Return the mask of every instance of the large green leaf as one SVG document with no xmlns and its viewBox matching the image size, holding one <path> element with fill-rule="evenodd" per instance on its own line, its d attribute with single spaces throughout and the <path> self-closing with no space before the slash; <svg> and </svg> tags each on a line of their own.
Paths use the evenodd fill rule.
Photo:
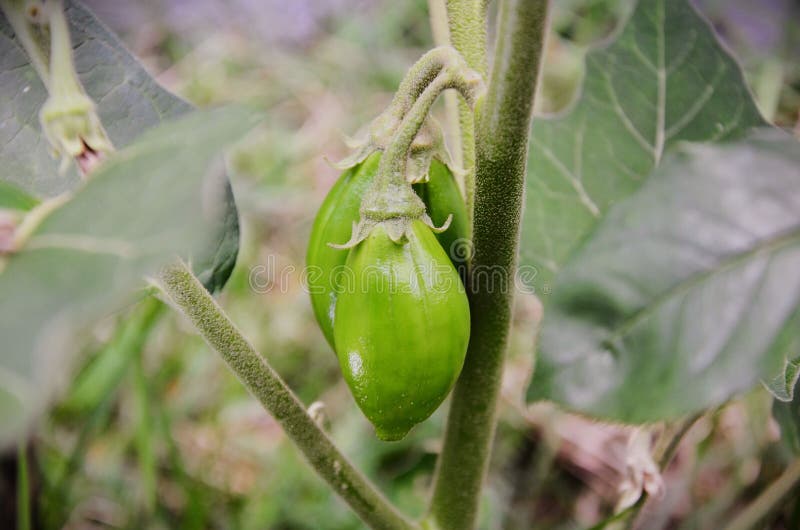
<svg viewBox="0 0 800 530">
<path fill-rule="evenodd" d="M 617 204 L 560 272 L 543 320 L 540 341 L 540 355 L 528 397 L 532 399 L 552 399 L 594 416 L 635 423 L 671 418 L 720 403 L 781 370 L 800 334 L 800 146 L 794 138 L 776 130 L 766 130 L 732 143 L 684 145 L 664 161 L 639 192 Z"/>
<path fill-rule="evenodd" d="M 135 290 L 143 286 L 143 278 L 178 254 L 192 261 L 192 257 L 203 254 L 215 238 L 213 210 L 226 207 L 217 194 L 224 191 L 217 185 L 223 149 L 253 127 L 256 117 L 247 109 L 231 108 L 211 111 L 198 111 L 151 129 L 126 148 L 113 155 L 96 171 L 89 182 L 76 190 L 72 199 L 45 218 L 20 252 L 9 257 L 0 279 L 0 443 L 19 433 L 56 387 L 58 376 L 66 375 L 64 364 L 84 333 L 95 322 L 128 301 Z"/>
<path fill-rule="evenodd" d="M 78 2 L 66 2 L 77 72 L 90 97 L 96 102 L 99 115 L 112 141 L 117 148 L 125 147 L 146 130 L 161 122 L 190 111 L 191 105 L 162 88 L 124 47 L 121 42 Z M 0 10 L 0 102 L 0 181 L 10 182 L 39 198 L 52 197 L 75 188 L 81 182 L 73 166 L 65 175 L 58 175 L 58 160 L 53 158 L 38 121 L 39 110 L 46 99 L 47 93 L 22 48 L 14 39 L 14 32 Z M 212 239 L 208 251 L 195 269 L 208 289 L 215 290 L 222 286 L 229 275 L 238 251 L 239 228 L 235 202 L 226 177 L 221 172 L 218 184 L 226 190 L 222 198 L 227 204 L 227 210 L 221 210 L 217 237 Z"/>
<path fill-rule="evenodd" d="M 606 214 L 613 203 L 638 189 L 667 151 L 680 140 L 703 141 L 724 139 L 763 123 L 737 64 L 718 43 L 710 27 L 685 0 L 640 0 L 627 21 L 611 45 L 587 53 L 582 95 L 564 117 L 534 119 L 531 136 L 528 185 L 521 243 L 521 263 L 536 270 L 533 286 L 546 307 L 553 280 L 569 256 Z"/>
</svg>

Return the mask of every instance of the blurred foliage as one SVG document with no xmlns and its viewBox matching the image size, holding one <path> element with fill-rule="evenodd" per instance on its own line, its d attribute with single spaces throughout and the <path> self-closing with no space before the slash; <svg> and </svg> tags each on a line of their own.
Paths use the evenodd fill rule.
<svg viewBox="0 0 800 530">
<path fill-rule="evenodd" d="M 229 315 L 306 403 L 322 400 L 336 442 L 404 510 L 421 515 L 435 464 L 446 406 L 399 443 L 380 443 L 358 410 L 340 376 L 336 359 L 316 326 L 300 274 L 313 215 L 338 174 L 323 158 L 337 159 L 346 154 L 342 134 L 352 135 L 385 107 L 405 70 L 431 43 L 425 1 L 346 0 L 126 1 L 93 0 L 90 5 L 127 43 L 164 85 L 201 107 L 232 101 L 252 103 L 268 112 L 267 122 L 231 157 L 232 179 L 242 218 L 242 245 L 237 267 L 220 300 Z M 278 427 L 186 323 L 167 310 L 148 321 L 150 308 L 137 306 L 102 323 L 60 405 L 39 426 L 31 440 L 36 521 L 41 528 L 233 529 L 354 530 L 363 526 L 312 472 Z M 574 529 L 588 527 L 609 516 L 617 495 L 615 484 L 588 480 L 581 455 L 571 456 L 558 428 L 566 415 L 553 411 L 534 417 L 518 404 L 532 366 L 532 328 L 540 309 L 536 301 L 522 295 L 518 301 L 492 465 L 482 511 L 481 529 Z M 779 446 L 767 392 L 761 388 L 705 417 L 694 427 L 665 478 L 668 492 L 654 511 L 652 528 L 717 528 L 722 517 L 743 505 L 779 474 L 788 456 Z M 538 112 L 558 112 L 571 102 L 582 75 L 584 51 L 610 37 L 632 3 L 628 0 L 558 0 Z M 797 82 L 797 54 L 784 56 L 779 115 L 793 125 L 800 102 L 791 99 Z M 786 513 L 774 528 L 799 528 L 800 501 Z M 144 330 L 141 345 L 124 337 L 136 325 Z M 747 74 L 758 84 L 760 67 L 754 62 Z"/>
</svg>

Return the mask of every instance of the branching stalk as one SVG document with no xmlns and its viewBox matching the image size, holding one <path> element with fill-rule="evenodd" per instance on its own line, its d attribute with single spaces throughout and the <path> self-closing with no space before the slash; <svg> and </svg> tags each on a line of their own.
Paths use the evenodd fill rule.
<svg viewBox="0 0 800 530">
<path fill-rule="evenodd" d="M 472 319 L 471 337 L 464 368 L 454 390 L 444 443 L 435 479 L 429 519 L 442 530 L 466 530 L 474 527 L 482 488 L 495 429 L 497 402 L 512 312 L 514 276 L 516 266 L 526 167 L 527 149 L 534 97 L 541 61 L 548 10 L 547 0 L 504 0 L 500 9 L 496 54 L 488 92 L 483 105 L 479 106 L 476 145 L 476 185 L 473 240 L 475 253 L 471 266 L 467 289 L 469 294 Z M 490 270 L 494 278 L 498 270 L 504 278 L 503 286 L 486 281 Z"/>
<path fill-rule="evenodd" d="M 454 64 L 445 66 L 434 79 L 429 81 L 426 87 L 406 113 L 389 146 L 382 157 L 376 182 L 387 182 L 404 183 L 409 151 L 414 140 L 428 115 L 435 100 L 443 91 L 450 88 L 455 89 L 468 101 L 470 106 L 474 106 L 476 100 L 483 91 L 483 85 L 480 77 L 477 73 L 470 71 L 464 62 L 459 58 Z"/>
<path fill-rule="evenodd" d="M 439 46 L 425 53 L 409 70 L 399 86 L 390 106 L 400 120 L 408 112 L 430 83 L 445 69 L 465 69 L 469 66 L 452 46 Z"/>
<path fill-rule="evenodd" d="M 361 219 L 346 247 L 356 244 L 366 236 L 375 222 L 390 221 L 394 227 L 390 230 L 398 238 L 405 230 L 405 220 L 423 217 L 425 210 L 424 204 L 408 183 L 407 174 L 409 154 L 413 143 L 424 123 L 434 102 L 441 92 L 450 88 L 457 89 L 472 106 L 483 93 L 483 84 L 479 75 L 468 68 L 463 60 L 454 52 L 453 61 L 445 64 L 439 73 L 424 89 L 395 131 L 391 141 L 382 156 L 375 179 L 363 197 L 360 210 Z"/>
<path fill-rule="evenodd" d="M 161 275 L 163 289 L 174 304 L 192 323 L 213 349 L 217 351 L 246 387 L 278 421 L 288 436 L 306 457 L 313 468 L 350 506 L 370 528 L 385 530 L 414 530 L 417 526 L 401 515 L 383 496 L 348 460 L 335 446 L 326 433 L 316 424 L 303 405 L 280 377 L 256 351 L 224 313 L 215 301 L 184 263 L 179 262 L 165 268 Z"/>
</svg>

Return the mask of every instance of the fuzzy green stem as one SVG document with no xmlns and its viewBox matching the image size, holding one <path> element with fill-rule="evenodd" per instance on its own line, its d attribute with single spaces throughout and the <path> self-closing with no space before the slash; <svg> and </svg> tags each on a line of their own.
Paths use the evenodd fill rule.
<svg viewBox="0 0 800 530">
<path fill-rule="evenodd" d="M 447 46 L 440 46 L 428 51 L 410 68 L 400 84 L 390 105 L 393 115 L 398 119 L 402 119 L 431 82 L 437 77 L 442 70 L 448 67 L 466 67 L 463 59 L 453 47 Z"/>
<path fill-rule="evenodd" d="M 29 21 L 25 9 L 25 2 L 21 0 L 0 0 L 0 6 L 13 30 L 16 38 L 24 50 L 45 87 L 49 87 L 49 43 L 44 26 L 37 27 Z"/>
<path fill-rule="evenodd" d="M 418 217 L 424 213 L 424 205 L 413 191 L 406 178 L 409 154 L 412 144 L 424 123 L 434 102 L 443 91 L 450 88 L 458 90 L 472 106 L 483 91 L 483 86 L 480 76 L 468 68 L 462 59 L 456 55 L 428 84 L 405 115 L 400 125 L 396 130 L 389 145 L 382 156 L 376 177 L 373 184 L 364 196 L 361 211 L 364 218 L 380 220 L 402 217 Z"/>
<path fill-rule="evenodd" d="M 468 65 L 483 77 L 487 78 L 487 0 L 446 0 L 446 7 L 450 42 L 465 59 Z M 464 101 L 459 101 L 458 108 L 460 131 L 460 159 L 464 172 L 464 189 L 469 219 L 473 220 L 475 195 L 475 114 Z"/>
<path fill-rule="evenodd" d="M 475 253 L 467 283 L 472 318 L 470 342 L 464 367 L 454 390 L 443 447 L 434 484 L 429 519 L 442 530 L 466 530 L 474 527 L 482 488 L 495 429 L 497 402 L 512 312 L 513 294 L 526 170 L 527 147 L 536 85 L 538 80 L 548 12 L 547 0 L 506 0 L 501 5 L 498 22 L 496 53 L 487 96 L 480 109 L 476 141 L 476 186 L 473 241 Z M 486 280 L 500 273 L 504 279 L 503 286 Z"/>
<path fill-rule="evenodd" d="M 280 377 L 257 352 L 226 315 L 185 264 L 180 261 L 165 268 L 161 275 L 163 288 L 171 300 L 192 323 L 213 349 L 217 351 L 245 386 L 278 421 L 287 435 L 302 452 L 315 470 L 350 507 L 373 529 L 392 530 L 408 530 L 418 528 L 398 512 L 366 478 L 359 472 L 337 448 L 325 432 L 316 424 L 303 405 Z"/>
<path fill-rule="evenodd" d="M 409 153 L 411 146 L 427 117 L 434 102 L 443 91 L 450 88 L 457 89 L 473 106 L 476 99 L 483 89 L 480 77 L 469 70 L 463 62 L 460 61 L 453 66 L 447 66 L 430 82 L 416 100 L 411 108 L 405 115 L 390 144 L 382 156 L 377 178 L 397 182 L 406 182 L 405 176 Z"/>
<path fill-rule="evenodd" d="M 768 488 L 739 514 L 731 524 L 727 526 L 727 530 L 754 530 L 762 527 L 763 522 L 780 507 L 792 492 L 800 486 L 800 457 L 791 463 L 775 482 L 771 484 Z"/>
</svg>

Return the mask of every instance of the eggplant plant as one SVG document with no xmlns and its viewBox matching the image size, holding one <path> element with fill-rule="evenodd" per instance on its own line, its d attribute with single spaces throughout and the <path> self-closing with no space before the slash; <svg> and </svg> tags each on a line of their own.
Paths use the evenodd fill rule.
<svg viewBox="0 0 800 530">
<path fill-rule="evenodd" d="M 659 450 L 645 449 L 662 472 L 696 418 L 761 384 L 774 395 L 774 414 L 794 455 L 778 479 L 730 522 L 731 528 L 757 528 L 771 520 L 800 481 L 796 387 L 800 338 L 800 146 L 792 133 L 770 123 L 758 107 L 738 63 L 690 0 L 635 0 L 618 28 L 602 43 L 588 51 L 580 91 L 568 109 L 555 116 L 534 115 L 554 1 L 497 0 L 496 17 L 488 0 L 429 0 L 436 44 L 409 68 L 388 107 L 368 124 L 338 168 L 343 171 L 316 215 L 306 249 L 312 311 L 355 401 L 383 443 L 401 440 L 450 398 L 426 511 L 419 519 L 403 512 L 337 446 L 314 406 L 308 407 L 245 336 L 214 297 L 232 275 L 239 250 L 239 217 L 223 153 L 269 116 L 242 104 L 200 111 L 160 86 L 83 4 L 65 0 L 0 0 L 0 445 L 19 448 L 18 528 L 30 528 L 26 444 L 40 416 L 58 397 L 87 333 L 109 315 L 135 304 L 119 336 L 139 350 L 165 303 L 188 321 L 285 432 L 309 465 L 369 528 L 392 530 L 465 530 L 477 527 L 494 438 L 515 297 L 520 290 L 537 295 L 544 314 L 528 353 L 536 359 L 525 396 L 528 404 L 546 401 L 597 421 L 636 426 L 642 432 L 662 433 Z M 595 528 L 650 528 L 641 490 Z M 453 97 L 442 126 L 432 116 L 433 105 L 446 90 Z"/>
</svg>

